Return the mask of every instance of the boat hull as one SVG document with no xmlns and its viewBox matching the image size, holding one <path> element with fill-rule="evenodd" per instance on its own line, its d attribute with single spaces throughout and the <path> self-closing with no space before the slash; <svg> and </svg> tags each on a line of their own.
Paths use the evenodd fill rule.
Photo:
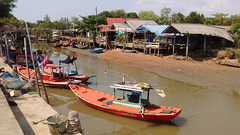
<svg viewBox="0 0 240 135">
<path fill-rule="evenodd" d="M 89 75 L 72 75 L 67 77 L 65 78 L 67 78 L 75 80 L 79 80 L 83 83 L 86 83 L 91 77 L 95 77 L 97 76 Z"/>
<path fill-rule="evenodd" d="M 50 79 L 50 77 L 45 75 L 42 75 L 43 82 L 45 86 L 57 87 L 61 87 L 68 88 L 68 84 L 70 82 L 66 79 L 60 79 L 56 81 L 57 80 Z M 28 81 L 29 80 L 27 74 L 26 67 L 22 67 L 21 65 L 17 65 L 17 70 L 21 78 Z M 28 69 L 30 70 L 31 77 L 35 77 L 35 76 L 32 69 Z M 38 80 L 38 83 L 41 84 L 40 80 Z M 22 68 L 24 68 L 25 71 L 24 72 Z"/>
<path fill-rule="evenodd" d="M 96 53 L 102 53 L 103 52 L 103 48 L 97 48 L 93 49 L 89 49 L 88 48 L 89 52 Z"/>
<path fill-rule="evenodd" d="M 80 100 L 87 105 L 100 110 L 110 113 L 118 115 L 123 116 L 140 119 L 142 120 L 153 121 L 169 121 L 172 119 L 173 119 L 181 113 L 181 109 L 177 108 L 176 108 L 161 106 L 162 110 L 173 110 L 175 111 L 169 114 L 163 113 L 148 113 L 146 112 L 144 113 L 143 114 L 141 109 L 135 109 L 127 107 L 123 107 L 118 105 L 110 105 L 102 103 L 99 103 L 99 99 L 103 98 L 104 97 L 112 98 L 113 100 L 113 95 L 108 95 L 110 94 L 103 93 L 86 88 L 70 84 L 69 85 L 70 88 Z M 84 97 L 84 94 L 88 93 L 92 92 L 91 97 L 88 99 Z M 97 97 L 95 96 L 99 94 L 99 98 L 98 96 L 96 102 L 91 100 L 93 97 Z M 148 111 L 151 112 L 150 108 Z M 116 107 L 111 107 L 111 106 L 115 106 Z"/>
<path fill-rule="evenodd" d="M 76 74 L 77 75 L 68 75 L 66 72 L 65 77 L 67 79 L 79 80 L 83 83 L 86 83 L 90 78 L 95 77 L 97 76 L 93 75 L 81 74 L 80 75 Z M 41 72 L 49 76 L 51 76 L 51 69 L 49 68 L 44 69 L 46 70 L 41 70 Z M 53 69 L 53 72 L 59 73 L 60 71 L 61 70 Z M 53 65 L 55 64 L 50 64 Z"/>
</svg>

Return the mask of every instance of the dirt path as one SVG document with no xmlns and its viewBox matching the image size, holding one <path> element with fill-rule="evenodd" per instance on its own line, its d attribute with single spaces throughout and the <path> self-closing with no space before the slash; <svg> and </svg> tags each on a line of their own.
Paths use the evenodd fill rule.
<svg viewBox="0 0 240 135">
<path fill-rule="evenodd" d="M 98 58 L 109 61 L 116 64 L 120 64 L 143 69 L 147 71 L 152 72 L 165 77 L 186 83 L 204 87 L 205 89 L 214 90 L 230 93 L 235 92 L 233 91 L 240 93 L 240 68 L 236 68 L 232 67 L 217 65 L 209 61 L 202 62 L 192 61 L 184 61 L 172 59 L 164 57 L 162 58 L 155 56 L 145 55 L 141 53 L 122 53 L 120 49 L 115 49 L 117 50 L 108 51 L 104 53 L 98 55 Z"/>
</svg>

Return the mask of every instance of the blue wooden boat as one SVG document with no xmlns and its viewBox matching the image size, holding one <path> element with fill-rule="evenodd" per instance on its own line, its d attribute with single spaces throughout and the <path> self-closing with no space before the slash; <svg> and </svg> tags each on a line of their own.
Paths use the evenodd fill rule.
<svg viewBox="0 0 240 135">
<path fill-rule="evenodd" d="M 88 52 L 98 53 L 102 53 L 103 52 L 103 48 L 96 48 L 92 49 L 87 49 L 90 51 Z"/>
</svg>

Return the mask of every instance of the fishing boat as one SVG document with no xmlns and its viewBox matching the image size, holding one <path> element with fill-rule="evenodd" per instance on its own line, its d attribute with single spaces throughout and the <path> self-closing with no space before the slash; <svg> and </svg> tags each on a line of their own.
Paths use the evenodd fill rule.
<svg viewBox="0 0 240 135">
<path fill-rule="evenodd" d="M 63 41 L 62 46 L 65 47 L 69 46 L 70 44 L 70 42 L 68 41 Z"/>
<path fill-rule="evenodd" d="M 55 47 L 61 47 L 63 43 L 63 42 L 64 41 L 60 40 L 57 42 L 52 43 L 52 46 Z"/>
<path fill-rule="evenodd" d="M 48 59 L 46 56 L 42 62 L 37 61 L 39 68 L 40 66 L 40 71 L 45 74 L 51 77 L 52 73 L 56 74 L 60 74 L 56 76 L 62 76 L 64 78 L 68 79 L 79 80 L 83 83 L 86 83 L 90 78 L 95 77 L 96 77 L 95 75 L 79 74 L 78 74 L 76 65 L 75 60 L 78 58 L 72 57 L 73 58 L 68 57 L 64 60 L 59 60 L 59 65 L 50 63 L 48 63 Z M 70 70 L 70 66 L 71 62 L 72 64 L 74 63 L 76 70 Z M 67 65 L 61 65 L 61 63 L 65 63 Z"/>
<path fill-rule="evenodd" d="M 53 47 L 61 47 L 62 45 L 62 43 L 58 42 L 54 43 L 52 43 Z"/>
<path fill-rule="evenodd" d="M 92 49 L 89 49 L 88 48 L 89 52 L 96 53 L 102 53 L 103 52 L 103 48 L 96 48 Z"/>
<path fill-rule="evenodd" d="M 16 56 L 15 63 L 19 65 L 26 66 L 26 61 L 25 54 L 19 54 Z M 36 50 L 34 51 L 33 52 L 33 58 L 39 62 L 41 62 L 43 59 L 44 58 L 42 54 L 41 50 Z M 30 54 L 27 55 L 28 63 L 29 68 L 33 69 L 33 66 L 31 56 Z M 51 64 L 54 62 L 50 60 L 49 61 L 48 59 L 47 64 Z M 35 66 L 37 67 L 38 65 L 36 62 Z"/>
<path fill-rule="evenodd" d="M 78 81 L 66 79 L 60 76 L 57 76 L 60 74 L 56 74 L 52 73 L 52 75 L 47 75 L 43 73 L 41 73 L 41 74 L 43 81 L 44 85 L 47 86 L 58 87 L 62 87 L 66 88 L 68 87 L 68 83 L 80 83 L 80 81 Z M 28 73 L 27 68 L 21 65 L 17 65 L 17 69 L 19 76 L 23 79 L 28 81 L 29 80 L 28 75 Z M 30 76 L 31 78 L 35 77 L 34 71 L 33 69 L 29 69 Z M 40 83 L 40 80 L 37 82 Z"/>
<path fill-rule="evenodd" d="M 88 45 L 83 45 L 79 44 L 77 47 L 77 48 L 82 49 L 87 49 L 88 47 Z"/>
<path fill-rule="evenodd" d="M 149 101 L 150 95 L 150 91 L 154 88 L 148 84 L 144 83 L 122 82 L 121 83 L 117 83 L 109 87 L 113 88 L 114 94 L 115 95 L 112 95 L 87 88 L 83 87 L 73 84 L 69 84 L 70 89 L 74 92 L 77 97 L 86 104 L 92 107 L 100 110 L 118 115 L 144 120 L 153 121 L 170 121 L 170 120 L 175 118 L 176 117 L 180 114 L 182 109 L 152 104 Z M 117 95 L 117 91 L 120 91 L 121 95 L 119 98 Z M 146 98 L 143 98 L 145 94 L 142 93 L 146 93 Z"/>
<path fill-rule="evenodd" d="M 47 64 L 45 69 L 40 71 L 46 75 L 51 76 L 52 76 L 52 73 L 56 74 L 56 76 L 60 76 L 67 79 L 78 80 L 79 80 L 83 83 L 86 83 L 90 78 L 95 77 L 96 77 L 95 75 L 79 74 L 76 72 L 78 71 L 70 70 L 68 72 L 64 71 L 64 67 L 66 66 L 62 65 L 52 64 Z"/>
</svg>

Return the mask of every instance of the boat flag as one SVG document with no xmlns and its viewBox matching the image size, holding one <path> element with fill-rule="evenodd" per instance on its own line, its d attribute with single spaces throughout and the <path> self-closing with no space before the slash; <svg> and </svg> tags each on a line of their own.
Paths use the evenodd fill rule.
<svg viewBox="0 0 240 135">
<path fill-rule="evenodd" d="M 163 99 L 166 95 L 165 93 L 164 90 L 156 89 L 155 89 L 159 96 L 161 96 Z"/>
</svg>

